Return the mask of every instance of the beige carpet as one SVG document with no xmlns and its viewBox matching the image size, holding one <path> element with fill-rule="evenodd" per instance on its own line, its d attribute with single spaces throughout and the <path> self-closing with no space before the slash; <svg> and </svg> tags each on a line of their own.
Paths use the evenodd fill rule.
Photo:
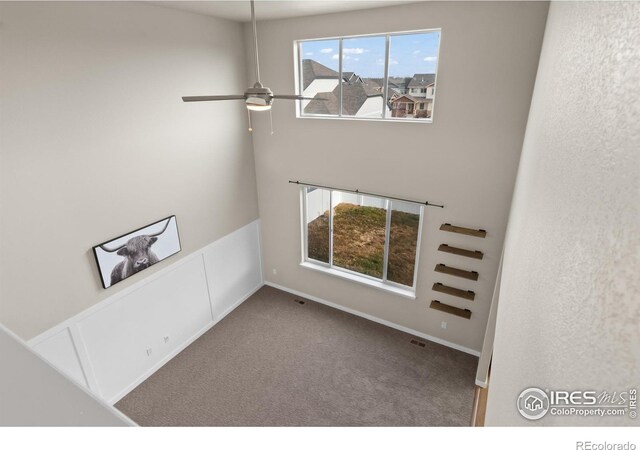
<svg viewBox="0 0 640 450">
<path fill-rule="evenodd" d="M 425 347 L 412 344 L 413 336 L 305 299 L 304 305 L 294 301 L 297 297 L 270 287 L 264 287 L 123 399 L 115 406 L 141 425 L 152 426 L 468 426 L 470 422 L 477 357 L 426 341 Z"/>
</svg>

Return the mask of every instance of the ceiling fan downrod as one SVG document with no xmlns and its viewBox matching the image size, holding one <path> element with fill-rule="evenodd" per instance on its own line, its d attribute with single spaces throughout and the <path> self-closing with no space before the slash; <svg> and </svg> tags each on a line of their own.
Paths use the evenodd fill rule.
<svg viewBox="0 0 640 450">
<path fill-rule="evenodd" d="M 257 36 L 257 26 L 255 10 L 255 0 L 250 0 L 253 42 L 255 73 L 256 80 L 253 86 L 248 88 L 242 95 L 217 95 L 195 96 L 183 96 L 182 101 L 187 102 L 218 101 L 225 100 L 244 100 L 249 116 L 249 131 L 252 131 L 250 111 L 270 111 L 274 99 L 291 100 L 304 100 L 325 101 L 327 99 L 311 97 L 305 97 L 301 95 L 275 95 L 270 88 L 262 85 L 260 78 L 258 41 Z M 273 135 L 273 123 L 270 130 Z"/>
</svg>

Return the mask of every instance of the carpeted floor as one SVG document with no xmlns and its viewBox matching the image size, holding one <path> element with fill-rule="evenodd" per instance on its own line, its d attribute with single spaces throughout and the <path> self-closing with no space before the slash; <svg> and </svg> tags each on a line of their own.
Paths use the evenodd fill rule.
<svg viewBox="0 0 640 450">
<path fill-rule="evenodd" d="M 424 348 L 411 343 L 413 336 L 270 287 L 263 287 L 224 319 L 178 355 L 118 403 L 116 407 L 141 425 L 150 426 L 469 426 L 471 416 L 477 357 L 426 341 Z M 303 300 L 304 304 L 295 303 L 296 298 Z"/>
</svg>

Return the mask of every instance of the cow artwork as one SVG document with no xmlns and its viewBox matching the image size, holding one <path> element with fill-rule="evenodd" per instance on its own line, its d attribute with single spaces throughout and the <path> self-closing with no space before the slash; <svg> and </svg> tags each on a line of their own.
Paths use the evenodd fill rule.
<svg viewBox="0 0 640 450">
<path fill-rule="evenodd" d="M 125 245 L 118 249 L 117 254 L 124 257 L 124 260 L 119 263 L 111 272 L 111 284 L 114 284 L 144 269 L 157 262 L 158 258 L 151 249 L 151 245 L 157 241 L 157 236 L 142 235 L 131 238 Z M 103 250 L 108 251 L 116 251 L 116 250 L 109 250 L 102 246 Z"/>
<path fill-rule="evenodd" d="M 107 288 L 145 269 L 167 257 L 178 252 L 180 247 L 175 216 L 171 217 L 94 247 L 94 252 L 100 271 L 103 287 Z"/>
</svg>

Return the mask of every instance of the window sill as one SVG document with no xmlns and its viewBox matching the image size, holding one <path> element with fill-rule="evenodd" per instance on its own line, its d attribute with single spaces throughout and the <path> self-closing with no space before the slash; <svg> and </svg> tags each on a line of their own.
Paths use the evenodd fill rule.
<svg viewBox="0 0 640 450">
<path fill-rule="evenodd" d="M 335 116 L 305 115 L 297 114 L 296 118 L 301 119 L 310 119 L 333 120 L 345 120 L 366 121 L 377 122 L 400 123 L 418 123 L 429 124 L 433 123 L 433 119 L 402 119 L 380 118 L 372 118 L 352 116 L 345 116 L 339 117 Z"/>
<path fill-rule="evenodd" d="M 325 267 L 309 262 L 304 261 L 300 263 L 300 266 L 352 281 L 394 294 L 410 299 L 416 299 L 415 291 L 411 289 L 394 286 L 383 282 L 356 275 L 348 272 L 333 268 Z"/>
</svg>

